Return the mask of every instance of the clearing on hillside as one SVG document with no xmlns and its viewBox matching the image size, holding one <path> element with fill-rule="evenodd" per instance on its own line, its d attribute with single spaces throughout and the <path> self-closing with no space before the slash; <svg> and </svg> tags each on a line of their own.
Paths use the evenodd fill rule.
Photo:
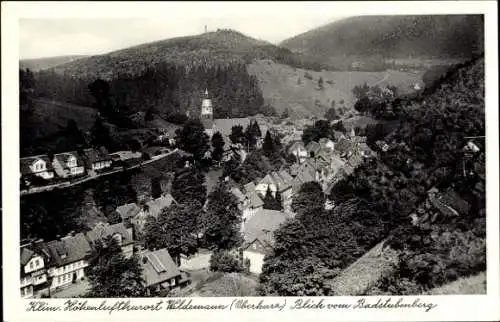
<svg viewBox="0 0 500 322">
<path fill-rule="evenodd" d="M 343 106 L 347 109 L 352 109 L 355 102 L 352 92 L 354 86 L 366 83 L 371 86 L 378 85 L 382 86 L 391 85 L 396 86 L 401 93 L 408 93 L 416 82 L 423 87 L 422 78 L 424 71 L 416 73 L 404 72 L 392 70 L 381 72 L 341 71 L 323 71 L 319 72 L 291 67 L 287 65 L 277 64 L 269 60 L 257 60 L 248 66 L 249 73 L 257 77 L 265 102 L 274 107 L 279 114 L 289 107 L 290 117 L 295 119 L 312 116 L 323 117 L 327 109 L 331 107 L 333 100 L 336 108 L 341 107 L 340 101 L 344 100 Z M 319 89 L 318 81 L 322 76 L 324 90 Z"/>
</svg>

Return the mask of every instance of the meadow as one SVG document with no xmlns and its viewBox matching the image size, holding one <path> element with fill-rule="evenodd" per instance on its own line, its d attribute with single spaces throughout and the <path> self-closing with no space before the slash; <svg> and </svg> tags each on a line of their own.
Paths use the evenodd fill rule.
<svg viewBox="0 0 500 322">
<path fill-rule="evenodd" d="M 415 73 L 390 70 L 379 72 L 347 71 L 322 71 L 318 72 L 291 67 L 287 65 L 277 64 L 269 60 L 260 60 L 248 65 L 249 73 L 256 76 L 266 103 L 274 107 L 279 115 L 289 107 L 290 118 L 301 118 L 313 116 L 323 117 L 327 109 L 332 106 L 332 101 L 335 101 L 335 107 L 341 107 L 340 101 L 344 101 L 343 107 L 348 110 L 354 106 L 355 99 L 351 93 L 354 86 L 366 83 L 372 86 L 377 84 L 383 86 L 391 85 L 396 86 L 401 93 L 411 92 L 414 83 L 423 86 L 422 79 L 423 71 Z M 323 80 L 323 91 L 318 86 L 318 80 L 321 76 Z"/>
</svg>

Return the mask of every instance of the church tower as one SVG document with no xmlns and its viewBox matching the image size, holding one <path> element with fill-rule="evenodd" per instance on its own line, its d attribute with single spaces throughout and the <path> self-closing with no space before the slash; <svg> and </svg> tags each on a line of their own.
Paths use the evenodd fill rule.
<svg viewBox="0 0 500 322">
<path fill-rule="evenodd" d="M 203 125 L 205 128 L 206 133 L 211 137 L 213 133 L 212 134 L 213 128 L 213 109 L 212 102 L 208 95 L 208 91 L 206 88 L 204 97 L 202 101 L 201 112 L 201 121 Z"/>
</svg>

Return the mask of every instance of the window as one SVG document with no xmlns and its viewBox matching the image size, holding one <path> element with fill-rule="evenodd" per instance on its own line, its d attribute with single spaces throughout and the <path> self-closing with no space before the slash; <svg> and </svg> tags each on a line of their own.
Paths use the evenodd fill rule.
<svg viewBox="0 0 500 322">
<path fill-rule="evenodd" d="M 30 269 L 33 269 L 34 267 L 34 262 L 32 262 L 34 261 L 30 262 Z"/>
<path fill-rule="evenodd" d="M 35 264 L 37 267 L 41 264 L 40 263 L 39 259 L 37 259 L 35 260 Z"/>
<path fill-rule="evenodd" d="M 60 284 L 62 283 L 62 279 L 61 276 L 58 276 L 58 280 L 57 278 L 58 284 Z"/>
</svg>

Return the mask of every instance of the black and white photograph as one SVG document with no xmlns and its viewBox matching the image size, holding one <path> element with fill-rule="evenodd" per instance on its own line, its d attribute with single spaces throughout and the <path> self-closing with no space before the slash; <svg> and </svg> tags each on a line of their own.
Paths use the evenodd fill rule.
<svg viewBox="0 0 500 322">
<path fill-rule="evenodd" d="M 10 258 L 18 268 L 19 287 L 10 295 L 20 299 L 262 297 L 486 295 L 488 287 L 486 183 L 499 177 L 486 177 L 487 141 L 499 138 L 487 136 L 485 92 L 498 91 L 485 83 L 485 15 L 481 13 L 411 14 L 350 13 L 319 10 L 285 11 L 262 17 L 245 9 L 253 4 L 243 3 L 239 14 L 208 14 L 208 3 L 191 3 L 188 11 L 166 11 L 152 17 L 27 17 L 18 20 L 18 112 L 11 106 L 19 120 L 19 173 L 2 190 L 18 190 L 19 227 L 9 233 L 19 235 L 19 245 L 10 244 L 19 258 Z M 300 2 L 290 6 L 314 7 Z"/>
</svg>

